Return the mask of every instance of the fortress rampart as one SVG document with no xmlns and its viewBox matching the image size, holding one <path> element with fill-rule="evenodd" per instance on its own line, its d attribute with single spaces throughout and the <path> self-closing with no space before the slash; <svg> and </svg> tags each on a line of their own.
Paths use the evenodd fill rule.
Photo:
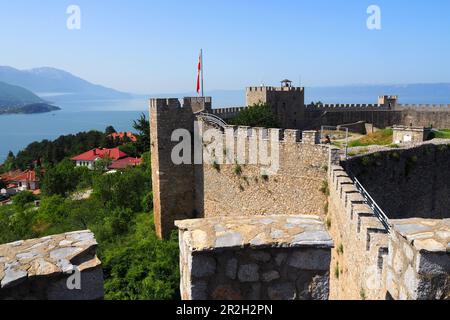
<svg viewBox="0 0 450 320">
<path fill-rule="evenodd" d="M 390 106 L 379 104 L 310 104 L 305 106 L 306 111 L 328 111 L 332 112 L 351 111 L 372 111 L 393 110 Z"/>
<path fill-rule="evenodd" d="M 222 141 L 223 154 L 214 154 L 216 158 L 230 156 L 231 160 L 214 163 L 201 152 L 201 164 L 194 164 L 195 157 L 193 153 L 189 155 L 189 164 L 175 165 L 172 160 L 172 150 L 180 141 L 173 142 L 171 138 L 173 131 L 181 128 L 193 135 L 200 122 L 194 123 L 195 117 L 190 106 L 182 106 L 177 99 L 151 100 L 150 108 L 151 116 L 151 143 L 153 172 L 154 212 L 157 231 L 160 236 L 167 237 L 173 228 L 175 220 L 205 217 L 238 215 L 242 216 L 261 215 L 323 214 L 326 197 L 320 190 L 326 178 L 327 165 L 329 156 L 328 147 L 319 144 L 319 136 L 317 131 L 307 131 L 272 129 L 227 126 L 225 132 L 215 129 Z M 265 153 L 270 157 L 272 142 L 278 145 L 279 169 L 273 177 L 263 171 L 271 167 L 262 161 Z M 231 134 L 232 139 L 228 142 L 226 133 Z M 244 159 L 236 158 L 240 151 Z M 256 155 L 256 159 L 251 159 L 251 154 Z M 203 146 L 207 147 L 207 142 L 203 142 Z"/>
<path fill-rule="evenodd" d="M 331 227 L 330 231 L 337 247 L 340 252 L 334 252 L 331 267 L 332 272 L 331 289 L 331 299 L 363 299 L 384 300 L 387 296 L 384 282 L 386 261 L 388 253 L 389 241 L 388 233 L 374 212 L 354 185 L 353 181 L 341 166 L 332 166 L 330 170 L 329 181 L 330 195 L 329 202 L 329 219 Z"/>
<path fill-rule="evenodd" d="M 356 175 L 363 185 L 367 185 L 367 190 L 392 219 L 402 219 L 415 217 L 437 219 L 448 218 L 450 205 L 450 191 L 448 182 L 450 181 L 450 169 L 448 163 L 450 156 L 450 143 L 445 141 L 441 143 L 426 143 L 410 148 L 384 151 L 353 157 L 346 162 L 346 168 Z"/>
<path fill-rule="evenodd" d="M 279 169 L 274 176 L 264 174 L 264 168 L 269 167 L 259 163 L 252 163 L 248 161 L 242 165 L 233 163 L 214 166 L 209 163 L 204 163 L 202 170 L 203 182 L 203 211 L 205 217 L 239 215 L 243 216 L 262 215 L 268 215 L 323 214 L 326 197 L 320 190 L 326 178 L 327 165 L 329 154 L 327 146 L 318 145 L 318 132 L 304 132 L 300 139 L 300 132 L 296 130 L 287 130 L 241 127 L 230 127 L 235 133 L 233 147 L 228 147 L 227 152 L 237 154 L 238 149 L 244 150 L 247 160 L 250 160 L 250 153 L 259 154 L 267 150 L 271 153 L 271 143 L 275 141 L 279 146 Z M 256 144 L 256 138 L 261 136 L 266 140 L 267 146 L 262 145 L 264 140 L 260 140 Z M 274 136 L 279 137 L 276 141 L 268 139 Z"/>
<path fill-rule="evenodd" d="M 445 150 L 413 148 L 406 150 L 395 149 L 388 155 L 373 154 L 366 160 L 351 159 L 341 163 L 339 150 L 319 144 L 317 131 L 226 126 L 222 129 L 212 129 L 212 139 L 201 141 L 203 163 L 174 165 L 169 159 L 171 151 L 178 142 L 172 142 L 171 135 L 174 129 L 183 128 L 189 133 L 194 133 L 204 126 L 208 128 L 209 123 L 196 122 L 192 108 L 170 99 L 151 101 L 151 122 L 153 169 L 155 221 L 161 236 L 167 236 L 173 228 L 175 220 L 180 232 L 180 246 L 181 290 L 185 299 L 219 299 L 233 297 L 237 299 L 270 298 L 292 299 L 302 297 L 323 298 L 328 289 L 330 299 L 443 299 L 449 297 L 450 270 L 448 259 L 448 244 L 450 240 L 448 214 L 440 209 L 448 208 L 448 188 L 446 174 L 441 172 L 442 180 L 433 170 L 448 170 L 440 165 L 423 174 L 427 163 L 448 163 L 439 155 Z M 317 244 L 330 232 L 334 244 L 329 265 L 329 272 L 324 274 L 323 265 L 310 269 L 300 268 L 290 277 L 287 271 L 293 266 L 288 262 L 277 264 L 276 258 L 280 253 L 287 257 L 306 254 L 297 250 L 293 237 Z M 381 104 L 371 106 L 377 110 L 365 111 L 332 112 L 317 110 L 305 111 L 306 119 L 313 115 L 326 123 L 331 120 L 352 123 L 371 117 L 371 122 L 382 127 L 408 120 L 408 111 L 376 109 L 388 108 Z M 287 221 L 280 224 L 281 220 L 298 218 L 300 214 L 321 219 L 316 228 L 322 235 L 297 233 L 291 229 L 296 227 Z M 253 162 L 252 155 L 272 157 L 279 150 L 279 166 L 274 174 L 266 174 L 268 163 Z M 386 217 L 382 211 L 393 212 L 390 206 L 403 203 L 410 214 L 406 215 L 396 207 L 396 215 Z M 313 261 L 316 250 L 320 248 L 313 245 L 304 261 Z M 299 287 L 293 284 L 293 278 L 306 280 Z M 321 295 L 313 289 L 320 280 Z M 273 242 L 280 238 L 282 251 Z M 421 115 L 415 119 L 426 121 L 431 119 Z M 188 154 L 192 162 L 199 155 Z M 198 145 L 194 138 L 191 145 Z M 252 257 L 255 253 L 261 260 Z M 226 146 L 223 150 L 216 146 Z"/>
<path fill-rule="evenodd" d="M 312 129 L 318 130 L 322 126 L 335 126 L 363 121 L 372 124 L 376 127 L 383 128 L 395 125 L 419 126 L 439 128 L 450 128 L 450 104 L 398 104 L 398 96 L 380 96 L 377 104 L 304 104 L 305 88 L 288 86 L 276 87 L 260 86 L 262 87 L 247 87 L 246 92 L 246 106 L 262 103 L 266 103 L 270 105 L 281 127 L 289 129 L 297 129 L 301 130 Z M 212 109 L 208 111 L 226 120 L 232 119 L 245 108 L 232 108 Z"/>
<path fill-rule="evenodd" d="M 337 250 L 333 252 L 331 267 L 331 277 L 330 299 L 368 299 L 425 300 L 446 299 L 450 298 L 450 257 L 449 253 L 450 227 L 450 219 L 411 218 L 407 219 L 389 219 L 390 230 L 376 217 L 379 213 L 374 211 L 374 207 L 368 205 L 366 196 L 357 188 L 354 181 L 341 166 L 331 166 L 329 179 L 330 189 L 329 217 L 330 231 Z M 405 199 L 410 199 L 407 191 L 402 194 Z M 402 195 L 397 195 L 397 200 L 402 199 Z M 371 183 L 365 184 L 370 187 Z"/>
</svg>

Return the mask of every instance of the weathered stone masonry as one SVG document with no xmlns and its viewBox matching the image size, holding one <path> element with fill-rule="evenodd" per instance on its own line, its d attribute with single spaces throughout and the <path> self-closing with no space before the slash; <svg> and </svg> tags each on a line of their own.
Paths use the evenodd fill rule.
<svg viewBox="0 0 450 320">
<path fill-rule="evenodd" d="M 103 274 L 101 263 L 96 255 L 97 243 L 91 231 L 78 231 L 36 239 L 15 242 L 8 244 L 0 245 L 0 300 L 94 300 L 103 298 Z M 69 288 L 67 284 L 68 280 L 73 285 L 77 285 L 70 278 L 74 273 L 74 269 L 79 270 L 81 288 Z"/>
<path fill-rule="evenodd" d="M 172 142 L 171 137 L 174 130 L 182 128 L 193 134 L 195 116 L 189 103 L 182 106 L 177 99 L 153 99 L 150 105 L 152 165 L 155 222 L 158 235 L 166 238 L 174 228 L 174 220 L 215 216 L 244 215 L 291 215 L 306 214 L 319 215 L 324 213 L 326 197 L 321 188 L 326 180 L 328 159 L 328 147 L 318 144 L 318 133 L 314 131 L 303 132 L 303 137 L 298 130 L 287 130 L 240 127 L 228 127 L 235 131 L 234 155 L 238 151 L 238 141 L 243 142 L 246 156 L 249 154 L 250 139 L 261 135 L 269 137 L 271 132 L 275 130 L 280 141 L 280 169 L 275 176 L 265 177 L 261 170 L 265 166 L 248 164 L 240 166 L 240 172 L 236 173 L 236 164 L 214 166 L 210 163 L 174 165 L 171 156 L 172 150 L 180 142 Z"/>
<path fill-rule="evenodd" d="M 394 219 L 389 221 L 391 229 L 387 230 L 380 221 L 371 207 L 366 204 L 366 200 L 357 189 L 349 175 L 342 166 L 331 166 L 329 181 L 330 192 L 329 217 L 330 230 L 337 250 L 333 252 L 330 297 L 334 299 L 397 299 L 401 300 L 412 299 L 448 299 L 450 294 L 450 228 L 449 219 L 428 219 L 433 216 L 433 211 L 429 211 L 427 205 L 423 206 L 416 204 L 417 210 L 411 215 L 400 214 L 401 218 L 419 216 L 426 218 Z M 383 207 L 395 201 L 404 201 L 404 205 L 420 194 L 408 195 L 408 189 L 400 190 L 392 200 L 378 203 Z M 365 180 L 365 185 L 370 188 L 380 182 Z M 417 155 L 421 155 L 421 149 L 412 148 L 402 152 L 418 152 Z M 384 193 L 392 192 L 387 184 L 382 184 Z M 448 199 L 444 197 L 439 201 L 444 201 L 441 208 L 448 208 L 444 202 Z M 389 173 L 389 167 L 384 166 L 383 172 Z M 448 209 L 447 213 L 437 217 L 448 217 Z M 359 178 L 362 172 L 356 171 Z M 382 159 L 379 154 L 376 159 Z M 389 211 L 394 214 L 398 211 Z M 397 156 L 392 159 L 401 158 Z"/>
<path fill-rule="evenodd" d="M 404 150 L 391 150 L 390 154 L 378 153 L 350 160 L 341 166 L 339 150 L 319 145 L 318 132 L 240 127 L 224 129 L 234 131 L 234 147 L 244 140 L 246 155 L 252 138 L 262 136 L 271 137 L 274 132 L 280 142 L 280 169 L 277 175 L 263 177 L 260 165 L 211 164 L 179 166 L 176 171 L 171 164 L 162 166 L 157 162 L 167 158 L 174 143 L 169 140 L 172 129 L 181 127 L 193 132 L 193 110 L 188 102 L 185 108 L 173 100 L 152 101 L 151 117 L 162 117 L 163 121 L 152 119 L 153 178 L 156 185 L 155 220 L 161 235 L 168 235 L 175 219 L 180 232 L 181 291 L 184 299 L 321 299 L 328 297 L 334 299 L 441 299 L 449 298 L 449 221 L 435 218 L 448 218 L 448 157 L 444 155 L 446 146 L 416 147 Z M 309 224 L 301 225 L 299 230 L 287 219 L 318 219 L 312 215 L 324 216 L 327 212 L 327 226 L 335 244 L 330 257 L 324 258 L 325 251 L 331 249 L 317 246 L 317 234 L 308 232 Z M 391 218 L 421 217 L 434 219 L 390 220 L 390 229 L 384 225 L 350 177 L 357 176 L 375 199 L 388 212 L 396 212 Z M 291 257 L 282 262 L 277 257 L 308 256 L 302 261 L 315 261 L 318 253 L 328 267 L 315 265 L 312 269 L 300 267 L 292 269 Z M 321 239 L 329 238 L 322 219 L 316 221 Z M 162 134 L 166 136 L 164 145 L 153 143 Z M 391 112 L 389 117 L 400 114 L 387 109 L 367 112 Z M 299 239 L 310 241 L 309 245 L 297 246 Z"/>
<path fill-rule="evenodd" d="M 265 217 L 222 217 L 181 221 L 176 223 L 180 231 L 180 252 L 181 290 L 182 298 L 186 300 L 291 300 L 300 299 L 327 300 L 329 293 L 329 267 L 333 243 L 325 228 L 323 221 L 313 216 L 269 216 Z"/>
<path fill-rule="evenodd" d="M 240 172 L 236 173 L 236 165 L 222 165 L 215 167 L 208 163 L 203 165 L 203 211 L 205 217 L 216 216 L 226 216 L 239 215 L 243 216 L 266 215 L 293 215 L 304 214 L 323 215 L 326 196 L 320 190 L 326 178 L 328 156 L 328 147 L 316 144 L 318 132 L 304 132 L 300 140 L 300 132 L 293 130 L 280 131 L 276 129 L 272 129 L 277 131 L 277 135 L 284 135 L 280 140 L 280 168 L 276 175 L 264 177 L 261 171 L 262 165 L 245 165 L 239 166 Z M 242 127 L 236 129 L 236 133 L 244 140 L 247 150 L 251 137 L 249 133 L 255 137 L 263 129 Z"/>
</svg>

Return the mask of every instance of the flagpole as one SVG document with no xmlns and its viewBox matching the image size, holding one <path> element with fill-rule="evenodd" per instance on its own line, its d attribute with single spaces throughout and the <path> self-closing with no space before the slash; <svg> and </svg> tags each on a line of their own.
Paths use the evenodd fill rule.
<svg viewBox="0 0 450 320">
<path fill-rule="evenodd" d="M 203 74 L 203 51 L 201 48 L 201 85 L 202 97 L 204 97 L 204 83 L 203 79 L 204 81 Z"/>
</svg>

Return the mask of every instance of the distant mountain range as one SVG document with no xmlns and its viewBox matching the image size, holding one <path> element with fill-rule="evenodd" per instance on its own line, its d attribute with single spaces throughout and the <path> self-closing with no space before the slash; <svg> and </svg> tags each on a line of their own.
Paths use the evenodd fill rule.
<svg viewBox="0 0 450 320">
<path fill-rule="evenodd" d="M 70 100 L 74 101 L 79 100 L 114 99 L 126 99 L 131 98 L 130 94 L 122 92 L 99 85 L 93 84 L 70 73 L 62 70 L 46 67 L 27 70 L 20 70 L 6 66 L 0 66 L 0 81 L 13 85 L 22 87 L 27 89 L 42 97 L 46 98 L 53 101 L 61 101 Z"/>
<path fill-rule="evenodd" d="M 13 107 L 21 107 L 28 104 L 36 103 L 40 103 L 44 102 L 42 99 L 32 92 L 28 90 L 21 87 L 12 85 L 0 81 L 0 108 Z"/>
<path fill-rule="evenodd" d="M 49 105 L 39 97 L 30 91 L 21 87 L 15 86 L 2 82 L 0 82 L 0 115 L 7 114 L 28 114 L 41 113 L 55 111 L 60 110 L 60 108 L 55 106 Z"/>
<path fill-rule="evenodd" d="M 185 96 L 197 96 L 194 92 L 167 94 L 155 94 L 141 95 L 122 92 L 99 85 L 93 84 L 72 74 L 62 70 L 46 67 L 27 70 L 20 70 L 10 67 L 0 65 L 0 82 L 4 82 L 0 90 L 0 104 L 1 102 L 1 92 L 20 96 L 19 101 L 23 100 L 32 103 L 43 103 L 42 99 L 58 103 L 70 102 L 74 109 L 79 101 L 142 99 L 143 110 L 146 107 L 145 99 L 155 97 L 170 97 L 181 98 Z M 432 83 L 430 84 L 379 85 L 355 85 L 320 87 L 305 87 L 305 103 L 320 101 L 324 103 L 376 103 L 379 95 L 399 95 L 399 103 L 438 104 L 450 104 L 450 83 Z M 245 88 L 237 90 L 215 90 L 207 91 L 206 94 L 213 97 L 213 106 L 216 108 L 220 107 L 239 106 L 245 105 Z M 7 91 L 5 86 L 7 84 L 12 85 Z M 31 91 L 25 94 L 24 89 Z M 22 92 L 18 87 L 22 87 Z"/>
</svg>

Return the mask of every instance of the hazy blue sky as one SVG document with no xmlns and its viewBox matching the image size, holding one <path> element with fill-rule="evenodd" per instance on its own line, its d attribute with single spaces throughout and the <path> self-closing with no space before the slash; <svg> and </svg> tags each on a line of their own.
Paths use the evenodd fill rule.
<svg viewBox="0 0 450 320">
<path fill-rule="evenodd" d="M 205 89 L 241 89 L 248 85 L 273 84 L 286 77 L 297 82 L 301 74 L 304 85 L 313 86 L 353 84 L 439 82 L 450 82 L 450 1 L 364 0 L 289 0 L 284 1 L 244 0 L 119 0 L 49 0 L 45 1 L 23 0 L 0 0 L 0 65 L 9 65 L 20 69 L 42 66 L 50 66 L 64 69 L 91 81 L 125 91 L 145 93 L 163 93 L 193 91 L 195 86 L 196 66 L 200 47 L 205 50 Z M 69 4 L 79 5 L 82 13 L 81 30 L 71 31 L 66 28 L 66 10 Z M 372 4 L 380 5 L 382 12 L 382 29 L 378 31 L 367 30 L 367 7 Z"/>
</svg>

